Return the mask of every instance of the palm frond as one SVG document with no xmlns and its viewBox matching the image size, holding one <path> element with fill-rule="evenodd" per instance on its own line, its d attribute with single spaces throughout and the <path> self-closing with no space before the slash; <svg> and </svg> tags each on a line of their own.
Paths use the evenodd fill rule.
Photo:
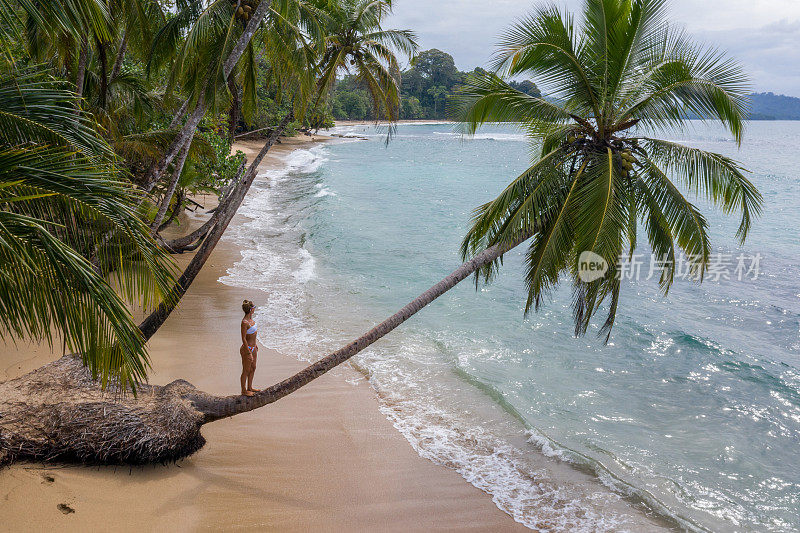
<svg viewBox="0 0 800 533">
<path fill-rule="evenodd" d="M 703 196 L 713 204 L 721 207 L 725 213 L 741 212 L 741 220 L 737 235 L 740 241 L 744 243 L 753 219 L 761 213 L 763 198 L 754 185 L 744 175 L 744 169 L 736 162 L 725 156 L 667 141 L 643 137 L 643 145 L 653 161 L 658 162 L 669 173 L 673 173 L 692 192 Z"/>
</svg>

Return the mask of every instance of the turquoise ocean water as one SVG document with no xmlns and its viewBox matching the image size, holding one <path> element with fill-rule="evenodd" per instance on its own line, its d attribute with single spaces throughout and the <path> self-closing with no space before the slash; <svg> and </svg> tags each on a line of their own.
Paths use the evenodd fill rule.
<svg viewBox="0 0 800 533">
<path fill-rule="evenodd" d="M 623 282 L 623 296 L 611 342 L 605 346 L 593 330 L 585 338 L 574 338 L 568 284 L 538 313 L 523 319 L 524 291 L 521 249 L 510 253 L 496 282 L 478 290 L 467 280 L 353 361 L 377 391 L 382 410 L 422 456 L 458 470 L 469 482 L 491 494 L 497 505 L 525 525 L 580 530 L 641 530 L 643 513 L 666 517 L 683 528 L 719 531 L 792 531 L 800 529 L 800 243 L 799 122 L 758 122 L 750 124 L 741 150 L 722 129 L 697 124 L 689 134 L 664 133 L 663 137 L 732 156 L 744 163 L 764 197 L 765 210 L 743 247 L 733 237 L 739 222 L 698 202 L 710 220 L 713 246 L 733 279 L 706 280 L 702 285 L 678 279 L 667 298 L 662 297 L 655 279 L 645 280 L 650 251 L 642 244 L 642 278 Z M 311 361 L 354 338 L 405 304 L 459 265 L 458 248 L 474 207 L 492 198 L 530 162 L 531 148 L 512 127 L 489 127 L 472 139 L 464 139 L 449 125 L 401 125 L 387 148 L 383 133 L 371 127 L 341 128 L 340 133 L 367 137 L 295 151 L 286 157 L 285 168 L 263 174 L 241 212 L 252 219 L 229 236 L 241 245 L 243 257 L 222 281 L 265 290 L 271 295 L 259 310 L 262 343 Z M 735 279 L 738 255 L 761 256 L 758 278 Z"/>
</svg>

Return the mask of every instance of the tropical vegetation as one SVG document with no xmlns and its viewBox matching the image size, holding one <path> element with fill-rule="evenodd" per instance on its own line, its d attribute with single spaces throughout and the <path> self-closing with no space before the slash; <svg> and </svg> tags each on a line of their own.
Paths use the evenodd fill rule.
<svg viewBox="0 0 800 533">
<path fill-rule="evenodd" d="M 192 279 L 178 274 L 168 254 L 199 247 L 206 259 L 256 174 L 253 164 L 247 170 L 242 153 L 230 154 L 233 137 L 243 129 L 264 129 L 266 151 L 280 135 L 306 126 L 331 124 L 323 112 L 331 82 L 341 71 L 351 69 L 369 85 L 375 108 L 390 118 L 397 115 L 398 53 L 411 57 L 417 49 L 412 32 L 385 30 L 380 23 L 391 10 L 391 1 L 264 0 L 258 1 L 61 0 L 47 3 L 0 0 L 2 133 L 2 209 L 2 313 L 0 332 L 4 337 L 61 340 L 65 351 L 77 352 L 103 382 L 130 388 L 145 379 L 148 363 L 146 348 L 147 328 L 138 327 L 126 305 L 158 310 L 165 319 Z M 223 202 L 204 231 L 166 242 L 159 233 L 177 221 L 196 193 L 219 194 Z M 195 275 L 204 262 L 199 259 L 192 266 Z"/>
<path fill-rule="evenodd" d="M 413 33 L 383 30 L 382 23 L 392 6 L 391 0 L 177 0 L 173 10 L 154 0 L 63 0 L 41 4 L 0 0 L 4 45 L 3 148 L 0 156 L 3 196 L 0 211 L 0 298 L 3 333 L 41 338 L 52 325 L 104 380 L 133 387 L 144 375 L 143 343 L 164 323 L 210 255 L 254 181 L 259 163 L 290 124 L 320 123 L 337 77 L 366 92 L 374 116 L 396 120 L 404 104 L 398 57 L 417 52 Z M 204 443 L 199 429 L 206 423 L 264 406 L 288 395 L 371 345 L 464 279 L 491 281 L 507 252 L 526 241 L 526 310 L 537 309 L 562 280 L 572 285 L 576 335 L 586 333 L 597 311 L 606 312 L 600 332 L 609 337 L 621 297 L 620 260 L 646 238 L 654 254 L 665 261 L 659 282 L 665 294 L 673 283 L 675 253 L 685 251 L 699 280 L 707 268 L 711 246 L 707 221 L 689 197 L 699 197 L 740 218 L 738 237 L 744 241 L 763 201 L 739 164 L 729 158 L 658 138 L 656 131 L 683 128 L 691 114 L 719 121 L 741 143 L 749 85 L 736 61 L 697 45 L 665 21 L 665 0 L 584 0 L 581 20 L 554 7 L 541 7 L 513 25 L 501 38 L 493 69 L 462 76 L 440 51 L 418 56 L 407 78 L 436 114 L 446 109 L 441 93 L 460 87 L 446 107 L 469 135 L 488 122 L 513 122 L 527 134 L 536 154 L 531 166 L 488 203 L 478 207 L 461 248 L 465 263 L 355 341 L 252 397 L 209 395 L 180 380 L 163 387 L 138 385 L 143 397 L 109 400 L 71 356 L 0 386 L 0 461 L 37 458 L 108 462 L 168 461 L 194 452 Z M 186 197 L 178 192 L 203 187 L 218 191 L 221 202 L 207 222 L 191 234 L 167 241 L 158 233 Z M 246 166 L 228 150 L 241 122 L 260 113 L 270 115 L 264 147 Z M 122 295 L 155 308 L 135 331 L 110 282 L 120 285 Z M 602 278 L 585 281 L 578 275 L 580 255 L 591 251 L 610 266 Z M 183 273 L 173 276 L 165 252 L 196 251 Z M 23 401 L 6 396 L 35 382 L 38 391 Z M 35 42 L 18 37 L 36 30 Z"/>
<path fill-rule="evenodd" d="M 470 72 L 459 71 L 451 55 L 438 49 L 424 50 L 415 56 L 409 68 L 401 72 L 399 119 L 404 120 L 433 119 L 446 119 L 448 102 L 470 76 L 484 74 L 485 70 L 479 67 Z M 337 80 L 331 95 L 329 107 L 331 115 L 336 119 L 347 120 L 379 120 L 383 117 L 376 114 L 370 104 L 370 96 L 360 79 L 355 76 L 344 76 Z M 534 82 L 526 79 L 522 81 L 510 80 L 509 84 L 516 89 L 533 96 L 541 96 L 540 91 Z"/>
</svg>

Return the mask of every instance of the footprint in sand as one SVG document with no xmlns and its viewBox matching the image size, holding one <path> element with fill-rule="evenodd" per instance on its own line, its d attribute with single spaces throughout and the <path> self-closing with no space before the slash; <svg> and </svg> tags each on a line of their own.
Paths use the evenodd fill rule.
<svg viewBox="0 0 800 533">
<path fill-rule="evenodd" d="M 57 508 L 64 514 L 66 515 L 70 514 L 75 513 L 75 509 L 74 509 L 68 505 L 63 503 L 59 504 L 58 504 Z"/>
</svg>

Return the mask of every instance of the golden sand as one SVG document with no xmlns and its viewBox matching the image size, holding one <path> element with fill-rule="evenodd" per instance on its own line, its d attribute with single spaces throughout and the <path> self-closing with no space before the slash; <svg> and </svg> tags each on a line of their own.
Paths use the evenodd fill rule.
<svg viewBox="0 0 800 533">
<path fill-rule="evenodd" d="M 380 413 L 374 392 L 353 369 L 339 368 L 274 405 L 207 426 L 202 430 L 208 442 L 199 453 L 174 465 L 137 468 L 19 465 L 0 470 L 0 525 L 3 530 L 148 531 L 222 530 L 339 531 L 447 530 L 500 531 L 525 529 L 493 505 L 490 497 L 466 482 L 454 471 L 422 459 Z M 265 300 L 267 294 L 225 286 L 216 280 L 241 257 L 236 247 L 223 239 L 175 312 L 151 341 L 152 383 L 164 384 L 180 377 L 209 392 L 226 395 L 238 391 L 241 366 L 238 350 L 242 299 Z M 0 346 L 0 380 L 16 377 L 60 356 L 45 347 L 26 345 Z M 255 386 L 273 384 L 303 367 L 297 359 L 261 347 Z M 277 156 L 302 144 L 322 140 L 301 136 L 276 146 L 261 166 L 281 164 Z M 247 141 L 237 146 L 250 155 L 260 148 L 259 142 Z M 193 223 L 187 219 L 175 233 L 182 234 Z M 191 257 L 184 255 L 177 259 L 184 266 Z M 233 224 L 247 222 L 238 215 Z"/>
</svg>

